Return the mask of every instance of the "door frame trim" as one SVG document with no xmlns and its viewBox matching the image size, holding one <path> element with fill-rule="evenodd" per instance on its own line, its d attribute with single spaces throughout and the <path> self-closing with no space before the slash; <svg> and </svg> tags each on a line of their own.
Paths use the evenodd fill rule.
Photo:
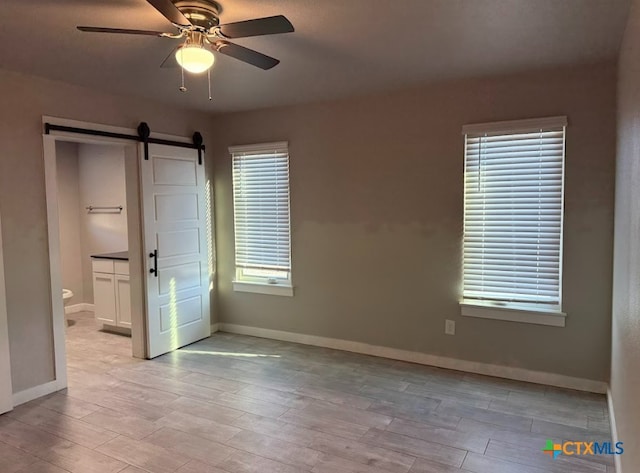
<svg viewBox="0 0 640 473">
<path fill-rule="evenodd" d="M 6 294 L 4 273 L 4 269 L 1 222 L 0 223 L 0 337 L 4 338 L 3 343 L 6 342 L 6 354 L 3 349 L 0 353 L 0 382 L 3 386 L 2 389 L 7 391 L 9 395 L 9 405 L 0 404 L 0 413 L 11 410 L 13 401 L 11 397 L 13 393 L 12 390 L 11 367 L 8 327 L 8 317 L 6 305 Z"/>
<path fill-rule="evenodd" d="M 125 174 L 127 194 L 130 264 L 133 278 L 137 270 L 140 277 L 143 273 L 142 220 L 140 175 L 138 163 L 140 143 L 132 140 L 107 136 L 79 134 L 62 130 L 48 129 L 49 133 L 42 133 L 48 230 L 49 267 L 51 286 L 51 302 L 54 354 L 55 380 L 14 395 L 14 406 L 67 387 L 66 353 L 65 344 L 65 317 L 62 296 L 62 281 L 58 205 L 58 192 L 56 174 L 56 141 L 65 141 L 83 144 L 120 145 L 125 149 Z M 145 281 L 143 277 L 137 289 L 132 286 L 132 355 L 138 358 L 146 358 L 147 336 L 145 320 Z M 111 126 L 55 117 L 43 116 L 42 122 L 64 127 L 79 128 L 112 134 L 129 135 L 137 135 L 137 130 L 129 128 Z M 186 137 L 156 133 L 151 133 L 155 139 L 162 139 L 189 144 L 193 143 L 192 139 Z M 133 291 L 141 293 L 135 296 Z"/>
</svg>

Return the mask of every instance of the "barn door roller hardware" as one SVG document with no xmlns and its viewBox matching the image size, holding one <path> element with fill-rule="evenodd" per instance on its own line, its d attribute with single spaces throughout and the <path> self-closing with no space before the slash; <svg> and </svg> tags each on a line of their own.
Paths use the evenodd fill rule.
<svg viewBox="0 0 640 473">
<path fill-rule="evenodd" d="M 202 136 L 198 131 L 193 134 L 193 143 L 187 143 L 171 140 L 156 138 L 150 136 L 151 132 L 147 122 L 141 122 L 137 129 L 139 135 L 131 135 L 101 130 L 88 129 L 47 123 L 44 124 L 44 130 L 45 134 L 49 134 L 53 131 L 57 131 L 85 135 L 105 137 L 133 141 L 144 143 L 145 161 L 149 159 L 148 146 L 149 143 L 165 145 L 198 150 L 198 163 L 202 165 L 202 153 L 205 149 Z"/>
</svg>

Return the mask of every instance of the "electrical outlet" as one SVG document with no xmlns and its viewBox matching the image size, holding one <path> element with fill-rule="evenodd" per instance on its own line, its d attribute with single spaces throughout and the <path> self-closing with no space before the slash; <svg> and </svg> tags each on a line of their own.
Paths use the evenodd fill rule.
<svg viewBox="0 0 640 473">
<path fill-rule="evenodd" d="M 455 321 L 447 319 L 446 321 L 445 319 L 445 334 L 450 335 L 455 335 Z"/>
</svg>

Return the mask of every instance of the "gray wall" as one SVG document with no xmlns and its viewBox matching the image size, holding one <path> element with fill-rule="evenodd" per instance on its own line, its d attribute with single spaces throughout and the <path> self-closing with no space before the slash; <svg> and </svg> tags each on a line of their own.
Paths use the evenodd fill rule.
<svg viewBox="0 0 640 473">
<path fill-rule="evenodd" d="M 88 144 L 78 145 L 80 204 L 79 210 L 81 218 L 80 222 L 82 243 L 81 252 L 81 261 L 85 298 L 84 302 L 93 303 L 93 285 L 91 255 L 110 252 L 124 251 L 128 249 L 127 209 L 126 202 L 125 175 L 125 159 L 123 146 L 108 146 Z M 119 213 L 111 212 L 88 212 L 85 207 L 90 205 L 97 206 L 123 206 L 123 211 Z"/>
<path fill-rule="evenodd" d="M 640 471 L 640 452 L 637 447 L 640 436 L 640 413 L 637 406 L 640 396 L 640 103 L 640 0 L 633 3 L 622 48 L 619 65 L 618 112 L 618 150 L 616 180 L 613 304 L 611 389 L 619 439 L 627 443 L 625 452 L 620 458 L 625 473 Z"/>
<path fill-rule="evenodd" d="M 187 136 L 200 129 L 207 145 L 207 170 L 215 185 L 221 308 L 226 322 L 353 340 L 454 357 L 605 380 L 609 369 L 613 171 L 615 140 L 615 68 L 603 65 L 480 80 L 454 82 L 362 99 L 220 116 L 212 121 L 209 116 L 143 100 L 98 93 L 87 89 L 0 70 L 0 196 L 13 388 L 15 393 L 54 379 L 41 118 L 43 114 L 133 128 L 144 119 L 154 131 Z M 566 329 L 459 317 L 460 253 L 462 225 L 462 140 L 459 127 L 465 123 L 555 115 L 569 115 L 565 249 L 565 308 L 569 315 Z M 233 244 L 229 145 L 289 139 L 291 154 L 294 281 L 297 287 L 294 299 L 232 292 Z M 458 322 L 456 337 L 444 337 L 444 318 L 452 318 Z"/>
<path fill-rule="evenodd" d="M 60 238 L 60 253 L 63 288 L 70 289 L 74 294 L 73 298 L 67 303 L 74 304 L 85 302 L 81 249 L 80 204 L 78 147 L 75 143 L 65 142 L 56 142 L 56 172 L 58 191 L 58 203 Z"/>
<path fill-rule="evenodd" d="M 214 139 L 209 149 L 214 160 L 217 225 L 219 307 L 223 322 L 357 341 L 463 359 L 531 369 L 605 381 L 609 375 L 615 132 L 615 65 L 602 64 L 587 67 L 551 70 L 511 76 L 435 84 L 416 89 L 351 100 L 224 115 L 214 120 Z M 461 282 L 461 245 L 463 210 L 463 140 L 460 128 L 466 123 L 568 115 L 564 273 L 564 308 L 568 315 L 566 328 L 460 317 L 458 304 Z M 292 272 L 297 294 L 292 298 L 234 292 L 230 284 L 234 273 L 231 162 L 227 146 L 283 140 L 290 141 L 292 240 Z M 444 335 L 444 319 L 457 321 L 456 336 Z"/>
<path fill-rule="evenodd" d="M 190 137 L 195 130 L 202 131 L 207 146 L 210 142 L 210 116 L 136 98 L 113 96 L 66 84 L 0 70 L 0 162 L 0 213 L 2 217 L 2 240 L 4 253 L 13 389 L 16 392 L 54 380 L 53 347 L 44 176 L 42 134 L 42 116 L 47 115 L 134 128 L 142 121 L 147 121 L 153 131 Z"/>
</svg>

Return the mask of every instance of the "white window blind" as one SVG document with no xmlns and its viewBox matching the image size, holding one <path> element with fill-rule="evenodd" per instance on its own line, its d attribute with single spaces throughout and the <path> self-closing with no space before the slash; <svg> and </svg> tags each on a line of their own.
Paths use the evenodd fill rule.
<svg viewBox="0 0 640 473">
<path fill-rule="evenodd" d="M 562 240 L 564 163 L 566 117 L 467 126 L 462 130 L 465 134 L 465 180 L 463 278 L 463 296 L 465 300 L 479 300 L 503 303 L 530 303 L 561 307 Z"/>
<path fill-rule="evenodd" d="M 287 143 L 273 143 L 269 144 L 235 147 L 229 148 L 232 155 L 236 267 L 244 271 L 246 275 L 269 278 L 278 277 L 288 278 L 291 267 L 290 256 L 289 167 L 289 159 Z"/>
</svg>

